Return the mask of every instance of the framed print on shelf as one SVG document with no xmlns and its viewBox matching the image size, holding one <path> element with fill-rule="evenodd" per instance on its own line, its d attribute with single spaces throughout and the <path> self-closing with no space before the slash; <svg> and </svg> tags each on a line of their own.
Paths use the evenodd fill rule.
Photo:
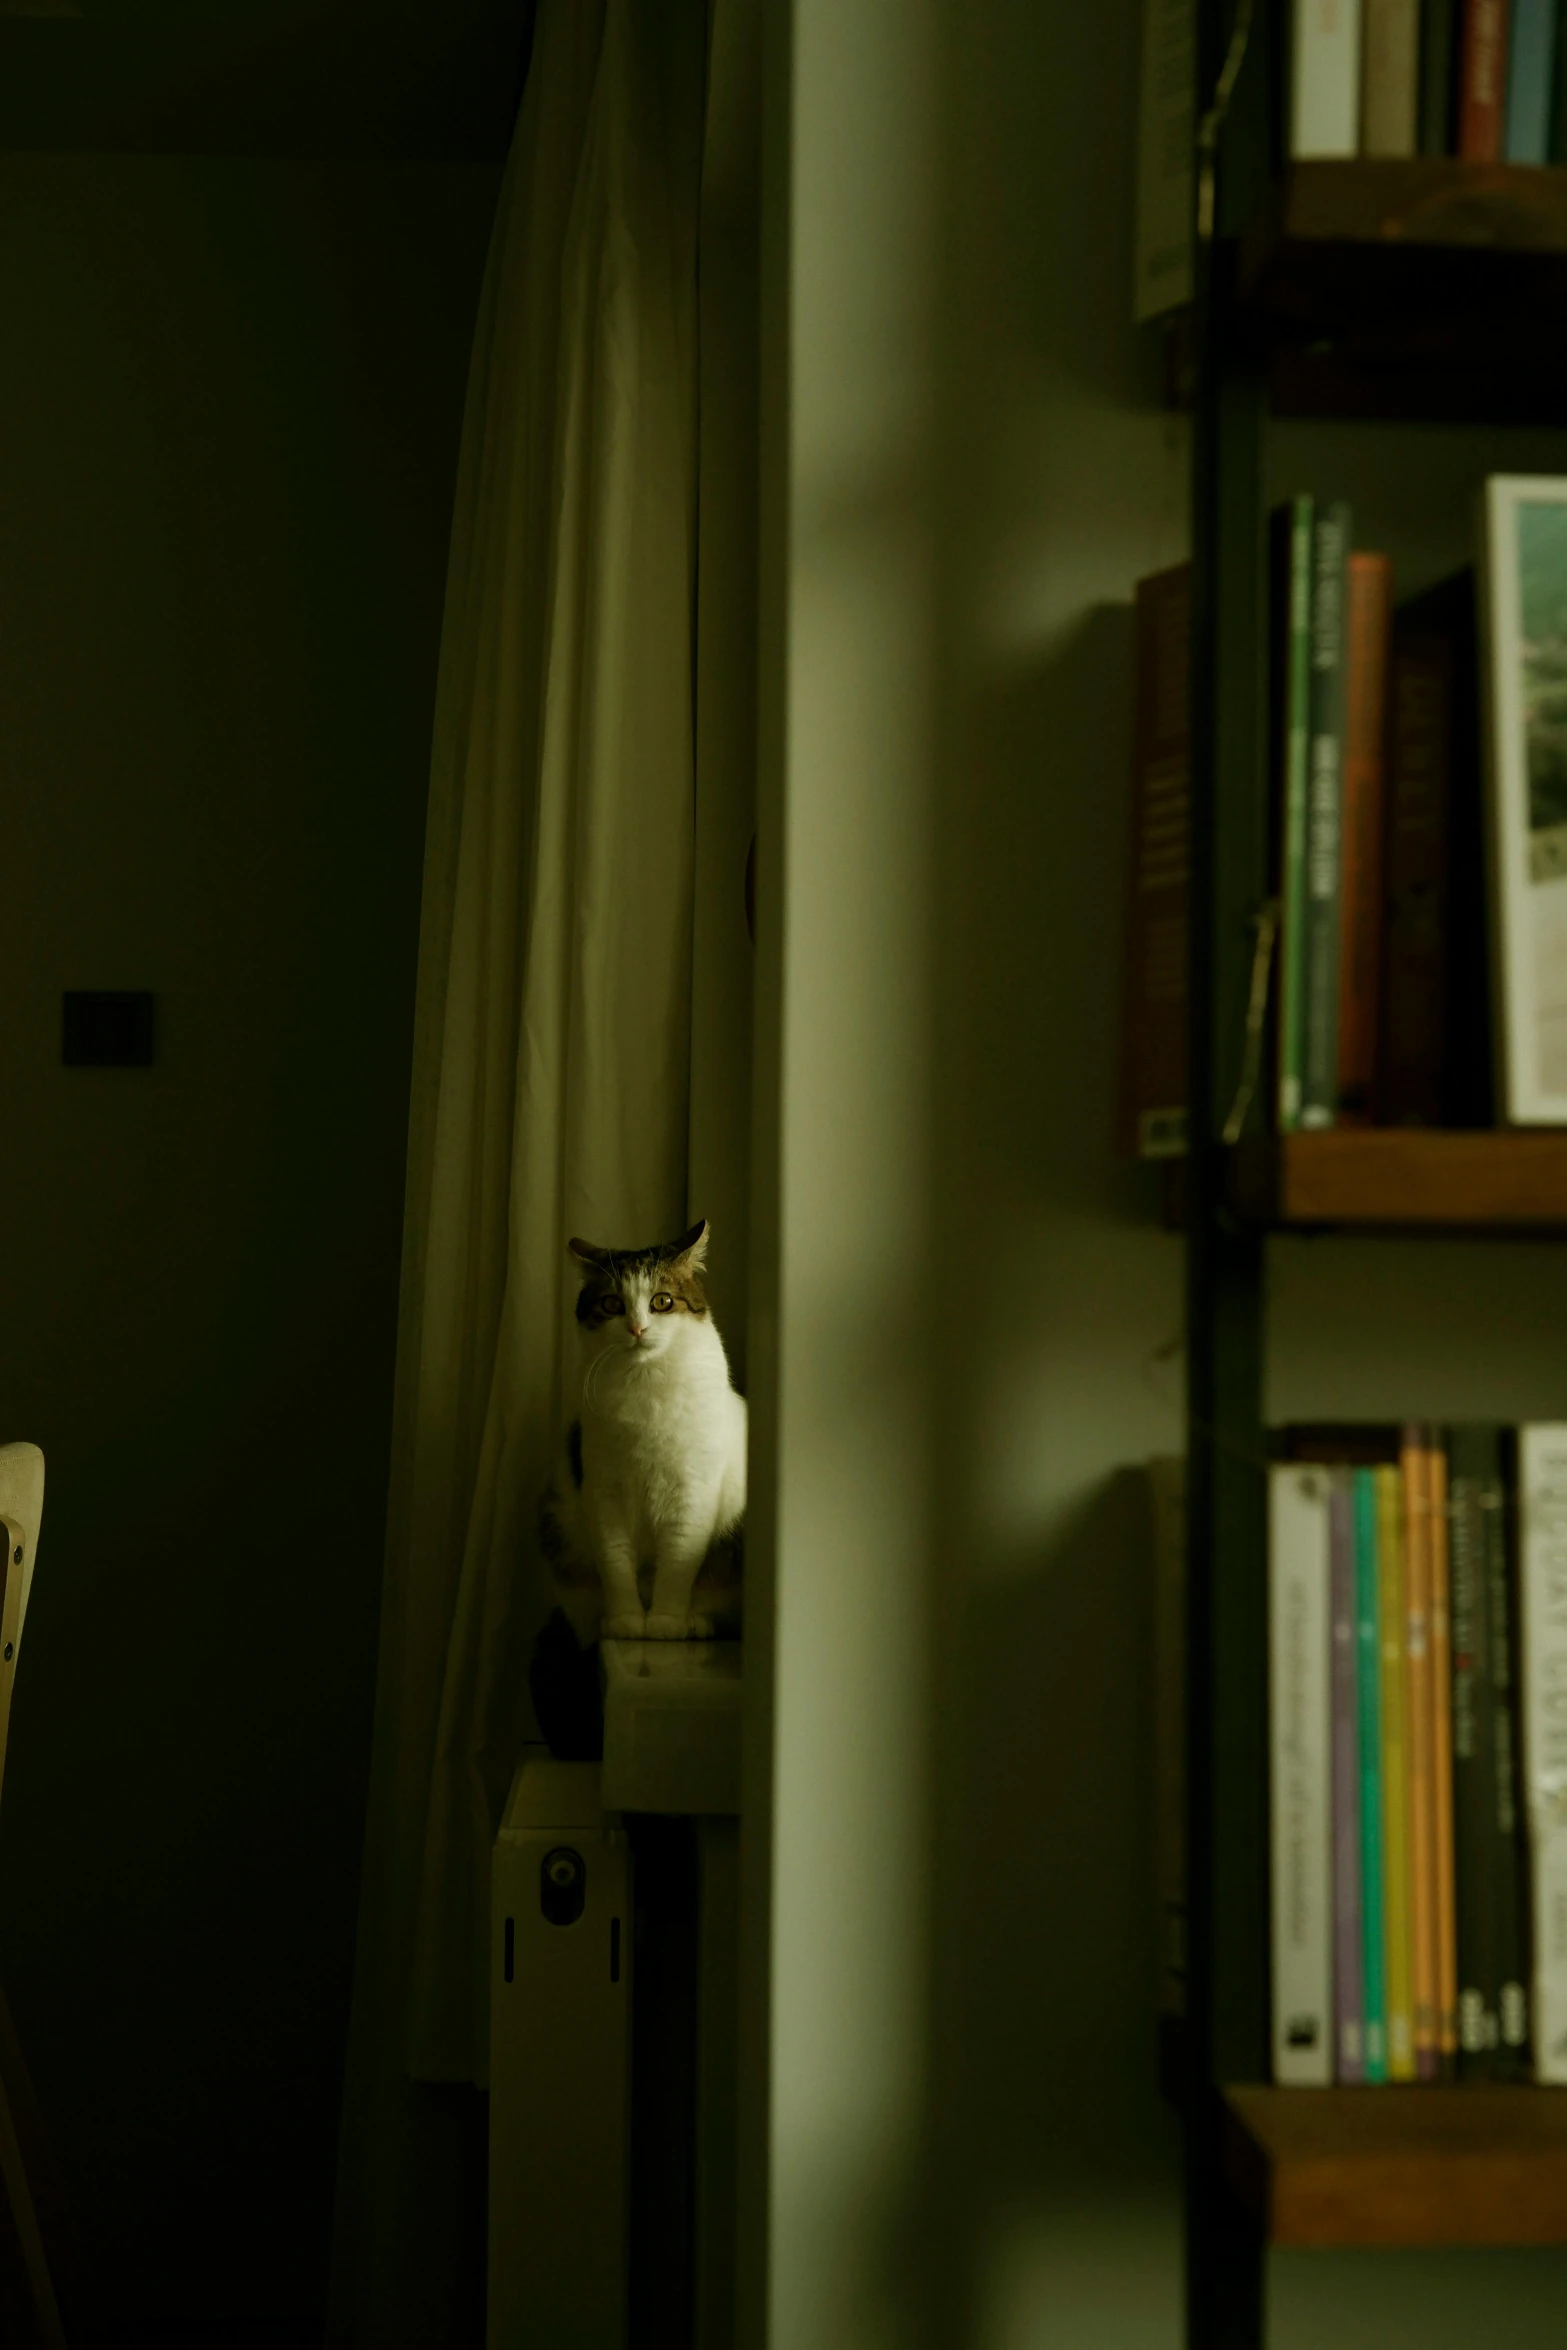
<svg viewBox="0 0 1567 2350">
<path fill-rule="evenodd" d="M 1484 484 L 1480 535 L 1491 939 L 1499 1113 L 1509 1124 L 1567 1124 L 1567 478 L 1493 476 Z"/>
</svg>

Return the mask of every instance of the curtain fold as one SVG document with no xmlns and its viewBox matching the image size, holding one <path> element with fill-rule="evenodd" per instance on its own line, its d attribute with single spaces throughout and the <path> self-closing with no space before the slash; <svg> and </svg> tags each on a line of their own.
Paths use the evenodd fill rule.
<svg viewBox="0 0 1567 2350">
<path fill-rule="evenodd" d="M 696 453 L 696 252 L 706 14 L 703 0 L 541 0 L 527 87 L 500 198 L 475 337 L 456 494 L 433 740 L 409 1137 L 404 1258 L 377 1711 L 339 2196 L 333 2338 L 381 2341 L 365 2316 L 354 2270 L 389 2266 L 416 2162 L 407 2080 L 483 2084 L 486 2063 L 488 1848 L 527 1722 L 526 1655 L 547 1602 L 532 1519 L 558 1429 L 573 1310 L 563 1242 L 571 1230 L 619 1243 L 671 1234 L 685 1223 L 693 827 L 692 695 Z"/>
</svg>

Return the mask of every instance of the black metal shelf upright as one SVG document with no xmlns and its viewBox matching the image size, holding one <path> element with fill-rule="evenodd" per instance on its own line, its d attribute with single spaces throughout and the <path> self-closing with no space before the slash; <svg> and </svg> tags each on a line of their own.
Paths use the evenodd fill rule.
<svg viewBox="0 0 1567 2350">
<path fill-rule="evenodd" d="M 1343 1133 L 1272 1140 L 1247 1035 L 1270 883 L 1265 441 L 1270 410 L 1357 419 L 1567 423 L 1567 170 L 1433 158 L 1283 164 L 1272 151 L 1280 114 L 1275 66 L 1285 0 L 1196 0 L 1198 113 L 1194 199 L 1189 1151 L 1187 1162 L 1187 1999 L 1183 2091 L 1186 2156 L 1186 2334 L 1189 2350 L 1263 2350 L 1265 2240 L 1304 2244 L 1567 2243 L 1567 2097 L 1560 2091 L 1440 2084 L 1369 2091 L 1270 2090 L 1264 1247 L 1269 1226 L 1567 1235 L 1567 1152 L 1562 1135 Z"/>
<path fill-rule="evenodd" d="M 1190 2350 L 1261 2350 L 1264 2254 L 1259 2230 L 1230 2193 L 1223 2156 L 1223 2084 L 1267 2079 L 1268 1959 L 1265 1499 L 1262 1415 L 1264 1316 L 1263 1239 L 1226 1210 L 1223 1134 L 1246 1062 L 1246 1013 L 1259 917 L 1267 892 L 1265 588 L 1263 450 L 1268 398 L 1262 365 L 1238 327 L 1234 238 L 1204 230 L 1227 225 L 1238 154 L 1254 153 L 1268 95 L 1260 47 L 1250 44 L 1212 143 L 1208 189 L 1200 150 L 1195 187 L 1191 709 L 1190 1074 L 1187 1282 L 1188 1472 L 1188 1923 L 1186 2133 L 1186 2337 Z M 1199 0 L 1197 31 L 1199 125 L 1221 90 L 1238 23 L 1231 0 Z"/>
</svg>

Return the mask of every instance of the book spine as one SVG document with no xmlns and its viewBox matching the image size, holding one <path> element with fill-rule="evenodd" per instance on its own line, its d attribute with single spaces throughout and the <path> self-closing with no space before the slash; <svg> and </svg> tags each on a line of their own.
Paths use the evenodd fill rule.
<svg viewBox="0 0 1567 2350">
<path fill-rule="evenodd" d="M 1364 29 L 1361 151 L 1369 157 L 1411 157 L 1416 153 L 1419 104 L 1419 0 L 1364 0 Z"/>
<path fill-rule="evenodd" d="M 1190 635 L 1190 566 L 1184 564 L 1138 582 L 1134 609 L 1135 675 L 1131 833 L 1126 866 L 1115 1138 L 1120 1155 L 1157 1160 L 1185 1151 L 1187 1078 L 1187 962 L 1190 850 L 1188 659 Z"/>
<path fill-rule="evenodd" d="M 1375 1484 L 1381 1652 L 1381 1682 L 1384 1912 L 1386 1960 L 1387 2071 L 1391 2082 L 1416 2079 L 1413 2044 L 1412 1946 L 1409 1887 L 1406 1727 L 1405 1601 L 1402 1529 L 1402 1479 L 1397 1467 L 1379 1467 L 1373 1471 Z"/>
<path fill-rule="evenodd" d="M 1521 1785 L 1517 1677 L 1519 1607 L 1516 1497 L 1516 1444 L 1509 1431 L 1494 1431 L 1493 1457 L 1481 1496 L 1492 1763 L 1490 1779 L 1493 1804 L 1492 1880 L 1498 2031 L 1494 2070 L 1504 2079 L 1521 2079 L 1527 2075 L 1530 2032 L 1527 1896 L 1528 1864 Z"/>
<path fill-rule="evenodd" d="M 1345 655 L 1345 593 L 1351 524 L 1348 506 L 1339 500 L 1317 510 L 1313 535 L 1310 735 L 1306 859 L 1307 911 L 1305 953 L 1303 1074 L 1301 1124 L 1311 1129 L 1334 1124 L 1338 1091 L 1337 1051 L 1341 857 L 1340 830 L 1347 677 Z"/>
<path fill-rule="evenodd" d="M 1441 2071 L 1448 2072 L 1455 2067 L 1458 2042 L 1456 1928 L 1453 1819 L 1450 1574 L 1448 1528 L 1447 1459 L 1436 1430 L 1427 1428 L 1430 1568 L 1429 1631 L 1433 1731 L 1432 1746 L 1433 1812 L 1438 1979 L 1438 2043 Z"/>
<path fill-rule="evenodd" d="M 1333 1679 L 1332 1701 L 1335 2002 L 1337 2025 L 1335 2078 L 1341 2083 L 1357 2084 L 1364 2079 L 1364 1959 L 1361 1884 L 1358 1611 L 1352 1475 L 1347 1469 L 1331 1470 L 1329 1503 L 1332 1593 Z"/>
<path fill-rule="evenodd" d="M 1453 1790 L 1458 1988 L 1458 2069 L 1462 2078 L 1488 2077 L 1494 2070 L 1497 2035 L 1496 1896 L 1492 1868 L 1495 1822 L 1485 1538 L 1485 1498 L 1493 1446 L 1491 1430 L 1454 1427 L 1449 1436 L 1449 1547 L 1451 1579 Z"/>
<path fill-rule="evenodd" d="M 1304 966 L 1306 919 L 1306 855 L 1311 657 L 1311 595 L 1314 504 L 1310 496 L 1296 496 L 1284 511 L 1280 592 L 1284 602 L 1284 625 L 1280 634 L 1282 716 L 1280 730 L 1282 828 L 1280 893 L 1282 906 L 1278 1124 L 1283 1132 L 1299 1127 L 1302 1101 Z"/>
<path fill-rule="evenodd" d="M 1520 1683 L 1523 1697 L 1523 1781 L 1529 1825 L 1533 1933 L 1532 2012 L 1535 2079 L 1545 2083 L 1567 2084 L 1567 1797 L 1567 1552 L 1567 1425 L 1536 1424 L 1519 1430 Z"/>
<path fill-rule="evenodd" d="M 1402 1431 L 1400 1465 L 1404 1491 L 1406 1598 L 1406 1659 L 1408 1678 L 1406 1733 L 1409 1802 L 1411 1927 L 1413 1947 L 1415 2057 L 1418 2079 L 1436 2078 L 1438 2068 L 1438 1974 L 1435 1918 L 1434 1795 L 1432 1784 L 1432 1702 L 1428 1624 L 1430 1573 L 1426 1457 L 1418 1427 L 1411 1424 Z"/>
<path fill-rule="evenodd" d="M 1502 157 L 1509 8 L 1508 0 L 1464 0 L 1458 112 L 1458 154 L 1467 160 L 1495 162 Z"/>
<path fill-rule="evenodd" d="M 1195 0 L 1144 0 L 1140 92 L 1133 305 L 1134 322 L 1142 323 L 1178 309 L 1190 300 L 1192 273 L 1191 172 L 1193 94 L 1195 79 Z"/>
<path fill-rule="evenodd" d="M 1549 159 L 1552 164 L 1567 163 L 1567 0 L 1557 0 L 1553 59 Z"/>
<path fill-rule="evenodd" d="M 1347 688 L 1342 790 L 1341 919 L 1338 994 L 1338 1112 L 1342 1122 L 1369 1124 L 1376 1103 L 1383 883 L 1384 790 L 1389 639 L 1391 619 L 1391 565 L 1385 554 L 1352 552 L 1347 573 Z"/>
<path fill-rule="evenodd" d="M 1509 162 L 1543 166 L 1549 157 L 1556 29 L 1556 0 L 1512 0 L 1503 152 Z"/>
<path fill-rule="evenodd" d="M 1358 152 L 1361 96 L 1361 0 L 1294 0 L 1290 101 L 1290 151 L 1293 159 L 1351 157 Z"/>
<path fill-rule="evenodd" d="M 1365 2080 L 1377 2084 L 1387 2079 L 1386 1990 L 1386 1938 L 1383 1891 L 1381 1675 L 1375 1469 L 1358 1467 L 1353 1473 L 1358 1632 L 1359 1732 L 1361 1776 L 1361 1830 Z"/>
<path fill-rule="evenodd" d="M 1413 633 L 1395 623 L 1392 657 L 1381 1051 L 1379 1066 L 1378 1122 L 1393 1125 L 1439 1125 L 1442 1121 L 1446 1035 L 1448 838 L 1453 744 L 1454 687 L 1452 643 L 1438 635 Z"/>
<path fill-rule="evenodd" d="M 1333 2073 L 1330 1622 L 1331 1563 L 1328 1478 L 1321 1469 L 1281 1465 L 1270 1470 L 1270 1586 L 1273 2024 L 1273 2076 L 1281 2085 L 1326 2085 Z"/>
<path fill-rule="evenodd" d="M 1422 0 L 1420 40 L 1420 154 L 1440 157 L 1452 155 L 1456 149 L 1455 104 L 1459 42 L 1459 0 Z"/>
</svg>

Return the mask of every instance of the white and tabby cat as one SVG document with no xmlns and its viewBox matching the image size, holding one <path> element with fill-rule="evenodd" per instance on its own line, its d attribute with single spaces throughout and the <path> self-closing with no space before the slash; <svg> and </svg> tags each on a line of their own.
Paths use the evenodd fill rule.
<svg viewBox="0 0 1567 2350">
<path fill-rule="evenodd" d="M 702 1287 L 709 1228 L 704 1220 L 672 1243 L 638 1250 L 610 1250 L 574 1238 L 567 1244 L 583 1275 L 576 1311 L 583 1352 L 580 1414 L 567 1430 L 565 1453 L 541 1510 L 541 1541 L 554 1574 L 557 1600 L 584 1647 L 597 1638 L 703 1639 L 739 1619 L 740 1551 L 746 1488 L 747 1407 L 731 1385 L 727 1357 Z"/>
</svg>

